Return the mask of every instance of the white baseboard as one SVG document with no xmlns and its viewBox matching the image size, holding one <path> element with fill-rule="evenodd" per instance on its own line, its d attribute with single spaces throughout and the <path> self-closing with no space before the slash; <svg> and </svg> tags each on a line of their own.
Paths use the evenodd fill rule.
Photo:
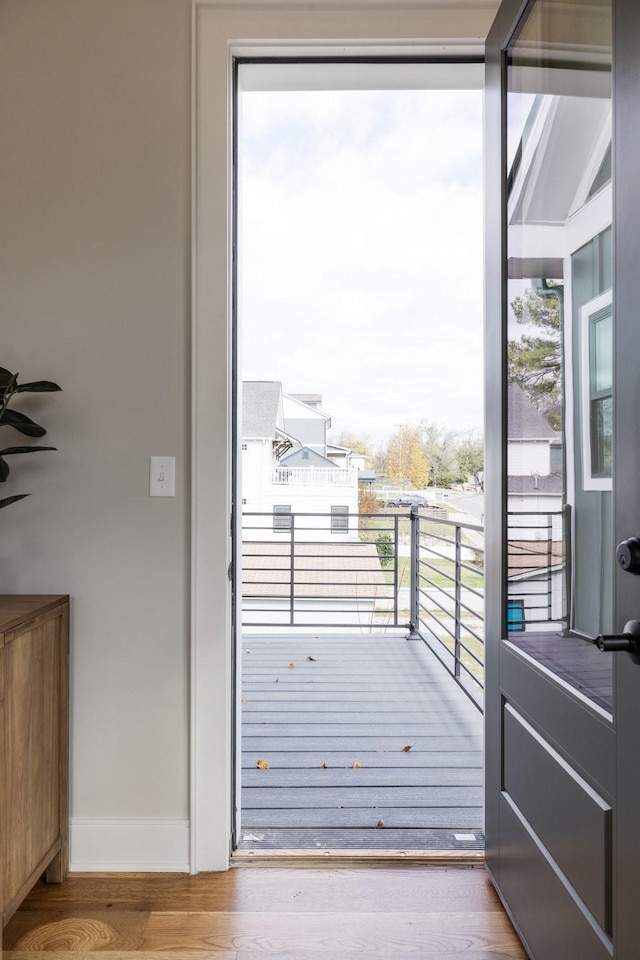
<svg viewBox="0 0 640 960">
<path fill-rule="evenodd" d="M 70 825 L 70 870 L 77 872 L 189 872 L 189 820 L 137 819 L 133 820 L 113 819 L 84 819 L 72 818 Z"/>
</svg>

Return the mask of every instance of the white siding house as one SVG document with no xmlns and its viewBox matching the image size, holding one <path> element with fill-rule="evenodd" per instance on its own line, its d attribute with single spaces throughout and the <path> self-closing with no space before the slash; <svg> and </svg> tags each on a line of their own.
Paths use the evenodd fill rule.
<svg viewBox="0 0 640 960">
<path fill-rule="evenodd" d="M 357 538 L 358 472 L 356 465 L 337 465 L 327 458 L 326 434 L 330 419 L 320 408 L 283 393 L 281 383 L 277 381 L 248 381 L 243 383 L 243 405 L 241 483 L 244 538 L 279 541 L 290 539 L 293 531 L 296 540 L 320 540 L 333 541 Z"/>
</svg>

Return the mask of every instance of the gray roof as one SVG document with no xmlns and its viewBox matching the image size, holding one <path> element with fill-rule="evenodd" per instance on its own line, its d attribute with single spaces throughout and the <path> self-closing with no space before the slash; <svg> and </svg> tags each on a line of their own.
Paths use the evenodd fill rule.
<svg viewBox="0 0 640 960">
<path fill-rule="evenodd" d="M 306 446 L 303 446 L 289 453 L 281 458 L 280 463 L 287 466 L 294 466 L 298 465 L 303 466 L 326 468 L 336 468 L 336 464 L 332 461 Z"/>
<path fill-rule="evenodd" d="M 296 542 L 295 551 L 300 561 L 294 573 L 293 592 L 295 599 L 309 598 L 336 599 L 386 599 L 391 596 L 375 543 L 343 541 L 335 543 L 315 542 Z M 242 542 L 242 593 L 244 598 L 255 597 L 289 598 L 292 592 L 291 575 L 290 542 Z M 268 569 L 268 579 L 264 574 Z"/>
<path fill-rule="evenodd" d="M 563 494 L 563 476 L 559 473 L 554 473 L 546 476 L 540 475 L 508 476 L 508 494 L 559 495 Z"/>
<path fill-rule="evenodd" d="M 282 426 L 281 420 L 282 386 L 280 381 L 244 381 L 242 386 L 243 398 L 242 438 L 275 438 L 277 428 Z"/>
<path fill-rule="evenodd" d="M 508 439 L 555 439 L 560 440 L 560 434 L 554 431 L 544 416 L 535 406 L 519 385 L 513 383 L 508 385 L 508 422 L 507 435 Z"/>
</svg>

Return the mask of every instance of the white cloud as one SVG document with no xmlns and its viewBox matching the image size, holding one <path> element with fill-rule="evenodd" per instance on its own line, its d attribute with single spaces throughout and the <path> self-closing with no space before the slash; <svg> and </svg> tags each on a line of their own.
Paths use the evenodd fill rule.
<svg viewBox="0 0 640 960">
<path fill-rule="evenodd" d="M 401 422 L 427 419 L 464 430 L 482 426 L 482 308 L 481 93 L 414 92 L 261 93 L 243 95 L 243 138 L 241 284 L 242 376 L 246 379 L 281 379 L 287 391 L 321 392 L 335 430 L 365 433 L 381 441 Z"/>
</svg>

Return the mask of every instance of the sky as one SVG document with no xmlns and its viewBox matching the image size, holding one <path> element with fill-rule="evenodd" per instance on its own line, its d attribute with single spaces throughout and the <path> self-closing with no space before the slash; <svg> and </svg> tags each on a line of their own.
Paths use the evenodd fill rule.
<svg viewBox="0 0 640 960">
<path fill-rule="evenodd" d="M 482 324 L 482 91 L 395 91 L 243 92 L 240 167 L 240 329 L 242 378 L 246 380 L 281 380 L 286 393 L 321 393 L 335 439 L 343 432 L 369 436 L 376 449 L 404 423 L 434 422 L 462 432 L 481 432 L 483 395 Z"/>
</svg>

